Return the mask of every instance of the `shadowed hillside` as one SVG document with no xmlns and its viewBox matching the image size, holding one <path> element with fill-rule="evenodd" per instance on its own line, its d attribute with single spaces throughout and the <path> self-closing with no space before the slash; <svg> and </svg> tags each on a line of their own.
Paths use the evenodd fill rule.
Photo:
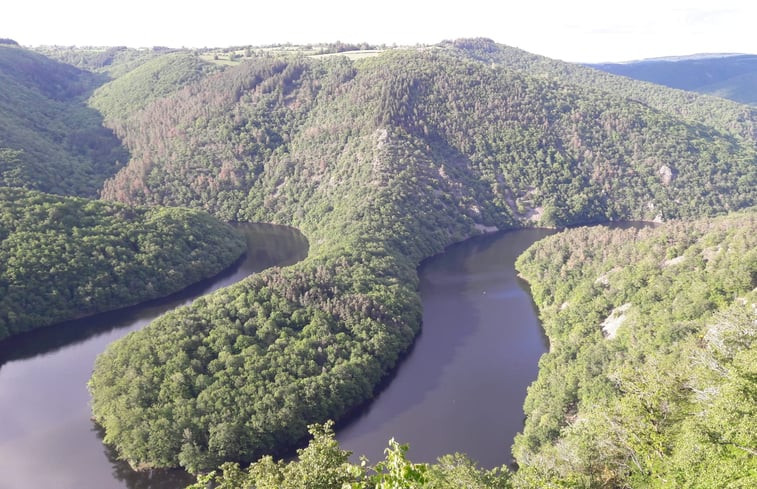
<svg viewBox="0 0 757 489">
<path fill-rule="evenodd" d="M 608 63 L 589 65 L 598 69 L 615 74 L 681 89 L 712 95 L 751 105 L 757 105 L 757 55 L 748 55 L 726 54 L 724 55 L 699 55 L 669 58 L 650 59 L 624 63 Z"/>
<path fill-rule="evenodd" d="M 96 75 L 53 60 L 16 46 L 0 45 L 0 185 L 26 188 L 61 194 L 95 197 L 104 179 L 113 175 L 130 157 L 110 129 L 103 127 L 101 114 L 85 105 L 85 100 L 104 79 Z"/>
</svg>

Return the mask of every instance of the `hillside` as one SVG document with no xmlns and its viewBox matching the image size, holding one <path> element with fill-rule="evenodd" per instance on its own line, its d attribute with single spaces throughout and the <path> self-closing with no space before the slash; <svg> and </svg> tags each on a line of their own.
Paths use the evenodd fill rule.
<svg viewBox="0 0 757 489">
<path fill-rule="evenodd" d="M 265 456 L 243 471 L 237 464 L 224 464 L 221 472 L 199 477 L 194 489 L 203 489 L 209 479 L 229 487 L 283 488 L 314 487 L 337 488 L 344 484 L 363 489 L 386 487 L 443 488 L 618 488 L 622 487 L 739 488 L 753 487 L 757 481 L 757 461 L 753 448 L 757 440 L 757 390 L 755 386 L 755 349 L 757 262 L 757 214 L 754 209 L 720 218 L 668 223 L 654 228 L 609 229 L 602 227 L 572 229 L 533 244 L 519 259 L 518 266 L 531 284 L 552 348 L 541 360 L 539 378 L 528 391 L 526 428 L 515 444 L 519 468 L 514 474 L 503 467 L 487 473 L 457 454 L 441 457 L 436 464 L 416 464 L 407 458 L 404 448 L 390 440 L 385 459 L 373 466 L 350 464 L 347 455 L 334 440 L 330 426 L 312 428 L 313 439 L 294 461 L 276 462 Z"/>
<path fill-rule="evenodd" d="M 129 157 L 128 153 L 109 129 L 102 126 L 102 115 L 86 106 L 85 100 L 97 86 L 104 81 L 101 77 L 16 46 L 0 45 L 0 186 L 21 187 L 59 194 L 95 197 L 104 180 L 114 174 Z"/>
<path fill-rule="evenodd" d="M 755 381 L 757 353 L 754 342 L 757 323 L 757 214 L 752 210 L 719 218 L 684 222 L 672 222 L 655 228 L 611 230 L 602 227 L 573 229 L 538 242 L 520 257 L 516 266 L 529 283 L 550 343 L 550 351 L 540 360 L 538 380 L 529 388 L 525 409 L 527 416 L 524 432 L 516 438 L 514 453 L 520 468 L 515 479 L 521 487 L 615 487 L 748 488 L 757 484 L 757 391 Z"/>
<path fill-rule="evenodd" d="M 148 60 L 103 86 L 98 88 L 90 99 L 90 105 L 96 109 L 108 119 L 117 121 L 127 119 L 131 114 L 143 108 L 154 100 L 169 95 L 187 85 L 199 80 L 208 73 L 214 71 L 214 66 L 201 60 L 198 56 L 185 52 L 176 52 L 154 57 Z"/>
<path fill-rule="evenodd" d="M 143 330 L 112 345 L 98 360 L 90 385 L 95 419 L 106 428 L 106 437 L 134 467 L 183 466 L 193 471 L 214 467 L 224 460 L 251 461 L 266 453 L 280 453 L 305 437 L 307 424 L 341 417 L 373 395 L 373 389 L 411 343 L 421 324 L 416 267 L 422 259 L 486 226 L 557 225 L 608 220 L 695 217 L 754 205 L 757 179 L 753 112 L 743 106 L 628 81 L 617 87 L 608 74 L 556 62 L 541 65 L 520 52 L 480 40 L 419 49 L 394 50 L 360 60 L 264 54 L 206 77 L 115 122 L 133 159 L 103 187 L 103 197 L 131 203 L 196 206 L 225 219 L 267 221 L 298 226 L 311 243 L 309 259 L 287 269 L 272 269 L 165 316 Z M 625 85 L 640 87 L 624 96 Z M 639 102 L 638 93 L 657 104 Z M 505 62 L 520 55 L 523 64 Z"/>
<path fill-rule="evenodd" d="M 757 105 L 757 55 L 723 54 L 725 55 L 700 55 L 671 58 L 649 59 L 623 63 L 607 63 L 588 65 L 596 68 L 611 73 L 667 86 L 716 96 L 751 105 Z"/>
<path fill-rule="evenodd" d="M 36 328 L 165 296 L 218 273 L 233 263 L 245 250 L 245 241 L 230 227 L 201 212 L 184 209 L 136 208 L 116 203 L 58 196 L 20 189 L 0 187 L 0 339 Z"/>
<path fill-rule="evenodd" d="M 757 109 L 730 101 L 716 98 L 700 96 L 694 93 L 670 88 L 617 76 L 595 69 L 577 64 L 567 63 L 536 55 L 514 48 L 500 46 L 487 39 L 464 39 L 444 44 L 450 49 L 459 50 L 484 62 L 500 65 L 549 80 L 555 80 L 570 85 L 574 89 L 592 88 L 614 97 L 643 104 L 653 109 L 695 124 L 700 124 L 757 141 Z"/>
</svg>

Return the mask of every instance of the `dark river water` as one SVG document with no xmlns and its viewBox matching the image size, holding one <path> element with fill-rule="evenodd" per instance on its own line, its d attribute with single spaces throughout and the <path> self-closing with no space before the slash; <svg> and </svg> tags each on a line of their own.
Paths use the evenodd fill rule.
<svg viewBox="0 0 757 489">
<path fill-rule="evenodd" d="M 295 229 L 263 224 L 246 224 L 241 227 L 247 235 L 248 251 L 245 259 L 227 272 L 168 299 L 39 330 L 0 343 L 0 489 L 40 489 L 181 488 L 195 480 L 180 470 L 134 473 L 127 464 L 115 460 L 111 452 L 101 442 L 102 436 L 90 418 L 89 394 L 86 387 L 97 355 L 110 343 L 130 332 L 141 328 L 166 311 L 190 302 L 195 298 L 238 281 L 251 274 L 272 266 L 283 266 L 295 263 L 306 256 L 308 247 L 305 237 Z"/>
<path fill-rule="evenodd" d="M 381 460 L 390 438 L 411 445 L 407 457 L 416 462 L 433 462 L 442 454 L 464 452 L 484 467 L 490 468 L 511 462 L 511 447 L 515 434 L 523 428 L 523 405 L 527 386 L 537 378 L 539 357 L 548 349 L 527 285 L 516 276 L 514 261 L 527 247 L 553 231 L 529 229 L 479 237 L 454 245 L 441 254 L 426 260 L 420 268 L 420 289 L 423 307 L 423 329 L 413 348 L 381 393 L 353 419 L 336 431 L 343 448 L 367 456 L 372 463 Z"/>
<path fill-rule="evenodd" d="M 427 261 L 420 268 L 424 326 L 415 346 L 377 397 L 336 431 L 343 447 L 377 462 L 391 437 L 411 445 L 409 456 L 415 461 L 433 461 L 442 454 L 463 451 L 487 468 L 510 462 L 510 444 L 523 423 L 522 406 L 527 387 L 537 376 L 537 361 L 547 349 L 527 287 L 516 278 L 512 262 L 528 246 L 551 232 L 542 230 L 525 230 L 470 239 Z M 173 298 L 44 329 L 0 343 L 0 489 L 57 488 L 96 489 L 122 488 L 163 489 L 183 487 L 194 479 L 180 470 L 136 473 L 114 456 L 101 442 L 102 436 L 90 419 L 89 395 L 86 386 L 96 357 L 111 342 L 143 326 L 162 313 L 265 268 L 296 263 L 308 253 L 306 239 L 294 229 L 266 225 L 247 226 L 249 250 L 246 259 L 234 269 L 201 285 L 195 286 Z"/>
</svg>

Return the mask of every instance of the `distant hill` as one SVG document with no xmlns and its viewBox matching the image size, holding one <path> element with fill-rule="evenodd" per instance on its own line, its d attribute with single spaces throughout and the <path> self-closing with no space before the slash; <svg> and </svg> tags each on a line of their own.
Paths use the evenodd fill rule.
<svg viewBox="0 0 757 489">
<path fill-rule="evenodd" d="M 133 113 L 143 108 L 152 101 L 169 95 L 188 85 L 201 79 L 218 68 L 212 64 L 201 60 L 199 56 L 186 52 L 174 52 L 151 58 L 96 90 L 90 100 L 90 104 L 111 121 L 125 120 Z"/>
<path fill-rule="evenodd" d="M 101 114 L 86 106 L 86 100 L 94 89 L 106 79 L 100 76 L 51 59 L 17 46 L 0 44 L 0 185 L 33 189 L 54 193 L 94 197 L 105 179 L 113 175 L 130 156 L 110 129 L 103 127 Z"/>
<path fill-rule="evenodd" d="M 610 73 L 690 91 L 722 97 L 746 104 L 757 105 L 757 55 L 745 54 L 711 54 L 664 58 L 647 59 L 622 63 L 604 63 L 587 65 Z"/>
</svg>

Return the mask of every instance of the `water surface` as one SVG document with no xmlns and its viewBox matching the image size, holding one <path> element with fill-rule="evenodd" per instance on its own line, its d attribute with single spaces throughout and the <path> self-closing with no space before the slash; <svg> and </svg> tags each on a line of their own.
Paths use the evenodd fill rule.
<svg viewBox="0 0 757 489">
<path fill-rule="evenodd" d="M 488 468 L 510 462 L 510 448 L 514 434 L 522 429 L 524 392 L 537 375 L 537 360 L 547 347 L 526 285 L 517 280 L 512 262 L 529 245 L 551 232 L 542 230 L 524 230 L 476 238 L 449 248 L 446 252 L 428 260 L 419 269 L 424 326 L 413 348 L 376 399 L 337 431 L 344 448 L 367 455 L 373 463 L 381 459 L 389 437 L 411 445 L 409 456 L 415 461 L 433 461 L 440 455 L 457 451 L 465 452 Z M 86 388 L 96 356 L 111 342 L 145 325 L 162 313 L 270 266 L 292 264 L 305 256 L 308 247 L 303 236 L 293 229 L 264 225 L 248 226 L 248 257 L 234 269 L 173 298 L 44 329 L 0 343 L 0 463 L 3 489 L 54 488 L 103 489 L 120 488 L 179 489 L 195 480 L 181 470 L 135 473 L 102 443 L 102 434 L 90 419 L 89 395 Z"/>
<path fill-rule="evenodd" d="M 527 285 L 515 276 L 514 261 L 532 243 L 552 233 L 548 230 L 527 229 L 474 238 L 450 247 L 443 253 L 425 261 L 420 270 L 420 290 L 423 307 L 423 329 L 411 352 L 401 364 L 385 388 L 357 417 L 338 429 L 337 436 L 343 448 L 366 455 L 372 463 L 380 460 L 390 438 L 410 445 L 409 458 L 417 462 L 432 462 L 445 453 L 464 452 L 484 467 L 490 468 L 511 462 L 511 447 L 515 434 L 523 429 L 523 405 L 527 386 L 537 377 L 539 357 L 548 349 Z"/>
<path fill-rule="evenodd" d="M 195 481 L 193 477 L 180 470 L 135 473 L 126 463 L 115 460 L 114 454 L 102 442 L 102 434 L 90 419 L 91 411 L 86 384 L 91 374 L 95 359 L 112 341 L 143 327 L 159 315 L 219 288 L 232 284 L 251 274 L 272 266 L 284 266 L 297 262 L 307 255 L 307 242 L 302 234 L 291 228 L 262 224 L 239 225 L 247 236 L 248 248 L 246 257 L 225 273 L 196 285 L 170 298 L 37 330 L 0 343 L 0 467 L 2 471 L 0 486 L 4 489 L 56 488 L 97 489 L 122 488 L 158 489 L 180 488 Z"/>
</svg>

